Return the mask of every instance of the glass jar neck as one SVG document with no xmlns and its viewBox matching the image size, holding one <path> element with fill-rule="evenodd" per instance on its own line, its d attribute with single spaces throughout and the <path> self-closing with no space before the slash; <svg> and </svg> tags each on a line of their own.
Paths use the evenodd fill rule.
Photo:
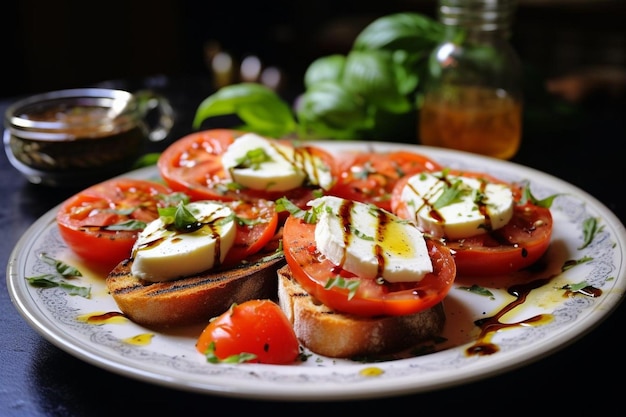
<svg viewBox="0 0 626 417">
<path fill-rule="evenodd" d="M 440 22 L 447 26 L 453 31 L 458 28 L 463 28 L 468 35 L 474 37 L 494 36 L 506 39 L 510 36 L 512 23 L 517 4 L 517 0 L 439 0 L 438 18 Z"/>
</svg>

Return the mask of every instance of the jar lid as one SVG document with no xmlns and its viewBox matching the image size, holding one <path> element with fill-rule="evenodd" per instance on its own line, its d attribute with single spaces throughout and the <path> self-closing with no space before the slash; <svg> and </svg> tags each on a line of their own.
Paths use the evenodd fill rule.
<svg viewBox="0 0 626 417">
<path fill-rule="evenodd" d="M 517 4 L 517 0 L 439 0 L 439 21 L 444 24 L 450 26 L 461 26 L 467 28 L 477 29 L 483 31 L 490 31 L 509 30 L 516 10 Z"/>
</svg>

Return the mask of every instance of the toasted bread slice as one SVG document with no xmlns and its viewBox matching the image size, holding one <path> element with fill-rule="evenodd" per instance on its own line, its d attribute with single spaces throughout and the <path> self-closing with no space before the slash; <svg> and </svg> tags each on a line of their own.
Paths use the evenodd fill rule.
<svg viewBox="0 0 626 417">
<path fill-rule="evenodd" d="M 110 272 L 106 279 L 107 288 L 124 315 L 136 323 L 149 327 L 166 327 L 206 323 L 212 318 L 224 312 L 234 303 L 238 303 L 257 298 L 266 298 L 276 300 L 277 289 L 276 274 L 277 269 L 285 264 L 284 256 L 259 253 L 254 257 L 233 267 L 221 270 L 212 270 L 192 276 L 171 281 L 154 283 L 139 279 L 131 274 L 132 259 L 124 260 Z"/>
<path fill-rule="evenodd" d="M 278 297 L 279 305 L 292 323 L 297 336 L 301 344 L 313 352 L 324 356 L 336 358 L 350 358 L 394 353 L 434 338 L 441 334 L 445 321 L 445 314 L 443 303 L 421 312 L 404 316 L 390 316 L 371 318 L 339 313 L 320 303 L 303 289 L 293 278 L 289 266 L 285 265 L 278 270 Z"/>
</svg>

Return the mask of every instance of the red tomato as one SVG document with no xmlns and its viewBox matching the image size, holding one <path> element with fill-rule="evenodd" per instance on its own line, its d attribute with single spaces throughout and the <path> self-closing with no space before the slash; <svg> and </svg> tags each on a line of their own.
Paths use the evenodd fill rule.
<svg viewBox="0 0 626 417">
<path fill-rule="evenodd" d="M 166 197 L 172 191 L 164 185 L 152 181 L 121 178 L 115 178 L 92 186 L 76 194 L 63 202 L 57 213 L 56 218 L 61 236 L 71 250 L 87 261 L 107 267 L 112 267 L 129 256 L 138 234 L 148 222 L 158 218 L 158 207 L 164 207 L 168 204 Z M 129 221 L 128 227 L 117 230 L 111 229 L 115 225 L 119 225 Z"/>
<path fill-rule="evenodd" d="M 424 171 L 436 171 L 442 168 L 437 162 L 421 154 L 405 151 L 398 151 L 387 153 L 365 152 L 348 153 L 341 156 L 339 167 L 341 173 L 338 182 L 328 193 L 342 198 L 367 203 L 371 203 L 389 211 L 391 210 L 391 194 L 396 181 L 405 176 Z"/>
<path fill-rule="evenodd" d="M 456 271 L 454 260 L 448 249 L 438 241 L 429 239 L 426 241 L 434 270 L 418 282 L 390 283 L 379 284 L 374 280 L 360 278 L 336 266 L 326 259 L 322 259 L 315 245 L 315 224 L 308 223 L 291 215 L 286 221 L 283 231 L 283 246 L 285 257 L 294 277 L 306 291 L 327 306 L 339 312 L 367 316 L 412 314 L 432 307 L 441 301 L 448 293 L 455 279 Z M 348 289 L 335 286 L 325 289 L 326 282 L 339 274 L 347 280 L 359 280 L 359 285 L 355 294 L 349 299 Z"/>
<path fill-rule="evenodd" d="M 274 202 L 265 200 L 258 200 L 254 202 L 235 201 L 233 202 L 224 202 L 224 204 L 230 205 L 235 212 L 238 218 L 237 225 L 237 232 L 233 246 L 229 251 L 224 261 L 226 265 L 237 263 L 262 249 L 275 235 L 278 224 L 278 215 L 276 211 Z"/>
<path fill-rule="evenodd" d="M 161 175 L 172 189 L 187 193 L 193 200 L 216 199 L 225 201 L 266 199 L 274 201 L 282 197 L 286 197 L 300 207 L 305 208 L 308 201 L 314 198 L 315 189 L 310 187 L 302 187 L 285 192 L 245 189 L 234 187 L 221 162 L 221 157 L 231 143 L 245 132 L 228 129 L 211 129 L 190 134 L 176 141 L 163 151 L 157 163 Z M 320 148 L 308 146 L 300 146 L 323 160 L 329 167 L 334 177 L 338 176 L 333 158 L 330 154 Z M 289 144 L 288 140 L 280 142 L 284 144 Z"/>
<path fill-rule="evenodd" d="M 232 307 L 224 313 L 210 321 L 197 340 L 196 349 L 202 354 L 208 353 L 207 357 L 210 362 L 218 362 L 222 361 L 273 364 L 291 364 L 297 360 L 299 353 L 299 344 L 294 329 L 286 316 L 277 304 L 270 300 L 250 300 Z"/>
<path fill-rule="evenodd" d="M 535 263 L 546 251 L 550 244 L 553 224 L 553 220 L 549 209 L 526 202 L 523 206 L 519 204 L 522 193 L 520 187 L 509 184 L 512 188 L 514 197 L 518 203 L 515 207 L 513 217 L 507 225 L 497 230 L 485 234 L 458 240 L 446 240 L 446 245 L 451 249 L 456 262 L 458 275 L 476 276 L 481 275 L 503 275 L 518 271 Z M 392 211 L 400 217 L 409 219 L 414 217 L 414 213 L 400 198 L 402 189 L 410 177 L 406 177 L 398 182 L 392 196 Z M 491 175 L 475 172 L 464 172 L 451 170 L 450 174 L 481 178 L 491 182 L 507 184 Z"/>
</svg>

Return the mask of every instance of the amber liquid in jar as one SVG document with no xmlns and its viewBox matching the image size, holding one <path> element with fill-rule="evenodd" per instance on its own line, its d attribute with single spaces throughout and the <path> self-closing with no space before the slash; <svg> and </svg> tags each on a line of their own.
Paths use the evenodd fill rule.
<svg viewBox="0 0 626 417">
<path fill-rule="evenodd" d="M 419 137 L 422 145 L 450 148 L 489 156 L 501 159 L 510 159 L 516 154 L 520 146 L 522 130 L 522 103 L 500 90 L 476 87 L 461 87 L 451 90 L 431 92 L 425 96 L 419 115 Z"/>
</svg>

